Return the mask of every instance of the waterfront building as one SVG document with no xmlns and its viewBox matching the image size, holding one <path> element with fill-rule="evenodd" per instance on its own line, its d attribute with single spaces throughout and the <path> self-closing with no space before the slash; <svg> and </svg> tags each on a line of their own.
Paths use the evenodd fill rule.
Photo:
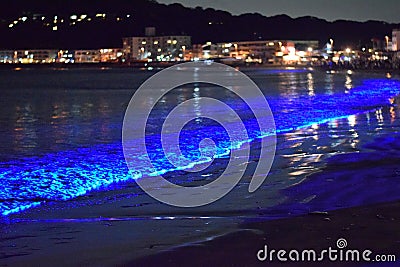
<svg viewBox="0 0 400 267">
<path fill-rule="evenodd" d="M 100 49 L 100 61 L 103 62 L 122 62 L 123 50 L 122 48 L 106 48 L 104 49 Z"/>
<path fill-rule="evenodd" d="M 178 35 L 156 36 L 155 33 L 155 28 L 150 27 L 145 29 L 145 36 L 139 37 L 129 37 L 123 38 L 123 52 L 126 60 L 129 60 L 167 61 L 177 61 L 184 60 L 186 51 L 191 48 L 191 37 L 186 35 Z"/>
<path fill-rule="evenodd" d="M 218 54 L 222 57 L 228 57 L 233 58 L 238 60 L 249 61 L 255 60 L 258 62 L 267 62 L 269 58 L 273 58 L 276 50 L 275 43 L 273 42 L 263 40 L 261 41 L 243 41 L 237 42 L 219 43 L 217 44 L 218 48 Z"/>
<path fill-rule="evenodd" d="M 200 46 L 199 48 L 200 54 L 199 52 L 200 59 L 207 59 L 220 57 L 222 56 L 218 48 L 218 44 L 214 44 L 210 42 L 208 42 L 205 44 Z"/>
<path fill-rule="evenodd" d="M 217 43 L 217 53 L 219 57 L 228 57 L 247 62 L 266 63 L 294 63 L 302 61 L 311 56 L 312 52 L 318 49 L 319 42 L 312 40 L 260 40 L 256 41 L 246 41 L 223 43 Z"/>
<path fill-rule="evenodd" d="M 56 61 L 58 50 L 48 49 L 36 49 L 32 50 L 17 50 L 13 51 L 12 60 L 13 63 L 21 63 L 25 64 L 30 63 L 52 63 Z M 7 52 L 7 60 L 9 60 L 10 52 Z"/>
<path fill-rule="evenodd" d="M 70 50 L 59 50 L 57 57 L 57 62 L 62 63 L 74 63 L 75 59 L 74 58 L 75 54 L 74 51 Z"/>
<path fill-rule="evenodd" d="M 88 49 L 89 50 L 75 50 L 74 55 L 75 63 L 96 63 L 100 62 L 101 59 L 100 50 L 96 49 L 92 50 Z"/>
<path fill-rule="evenodd" d="M 14 61 L 14 52 L 16 51 L 12 50 L 1 50 L 0 53 L 0 63 L 13 63 Z"/>
<path fill-rule="evenodd" d="M 392 51 L 399 51 L 400 49 L 400 29 L 393 29 L 392 34 Z"/>
</svg>

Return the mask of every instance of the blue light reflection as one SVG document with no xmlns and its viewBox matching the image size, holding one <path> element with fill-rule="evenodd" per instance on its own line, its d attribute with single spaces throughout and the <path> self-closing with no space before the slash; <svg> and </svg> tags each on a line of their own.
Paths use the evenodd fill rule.
<svg viewBox="0 0 400 267">
<path fill-rule="evenodd" d="M 154 162 L 156 171 L 145 169 L 141 166 L 137 166 L 137 172 L 130 175 L 125 163 L 120 142 L 96 145 L 89 148 L 82 148 L 54 153 L 49 153 L 42 157 L 28 157 L 0 163 L 0 214 L 5 215 L 19 212 L 47 201 L 61 201 L 84 195 L 92 190 L 102 188 L 118 182 L 185 169 L 191 166 L 185 166 L 173 167 L 167 160 L 162 152 L 159 135 L 148 135 L 146 139 L 150 157 Z M 267 97 L 268 101 L 275 117 L 277 133 L 283 133 L 340 118 L 372 110 L 384 105 L 389 105 L 389 98 L 400 94 L 400 82 L 392 80 L 368 80 L 361 86 L 353 88 L 347 92 L 331 94 L 298 95 L 294 98 L 279 96 Z M 200 128 L 197 124 L 189 125 L 185 128 L 180 137 L 182 153 L 191 159 L 198 159 L 200 154 L 198 144 L 204 137 L 212 138 L 217 146 L 216 157 L 228 157 L 231 148 L 239 148 L 241 144 L 231 144 L 225 130 L 214 122 L 204 120 Z M 258 125 L 253 116 L 249 116 L 245 123 L 250 140 L 243 140 L 243 143 L 267 136 L 270 132 L 260 132 Z M 245 113 L 250 111 L 240 103 L 230 103 Z"/>
</svg>

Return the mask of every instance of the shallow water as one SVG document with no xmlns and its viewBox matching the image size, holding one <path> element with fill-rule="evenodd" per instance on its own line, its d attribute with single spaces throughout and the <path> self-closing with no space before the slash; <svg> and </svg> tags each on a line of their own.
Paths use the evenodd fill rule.
<svg viewBox="0 0 400 267">
<path fill-rule="evenodd" d="M 120 143 L 121 127 L 124 111 L 132 94 L 141 81 L 152 74 L 144 71 L 118 70 L 29 70 L 20 72 L 2 71 L 0 85 L 2 95 L 0 135 L 3 141 L 0 145 L 1 207 L 3 215 L 1 226 L 0 259 L 11 265 L 23 265 L 43 262 L 44 256 L 49 264 L 69 257 L 71 265 L 113 265 L 189 242 L 209 239 L 236 229 L 243 220 L 280 218 L 312 212 L 397 200 L 400 188 L 399 155 L 400 109 L 395 105 L 390 105 L 390 97 L 398 93 L 400 88 L 396 80 L 386 79 L 382 74 L 342 73 L 330 74 L 305 70 L 255 70 L 246 72 L 262 89 L 273 110 L 278 131 L 275 161 L 267 179 L 259 190 L 249 195 L 247 190 L 251 175 L 257 163 L 261 143 L 256 140 L 251 143 L 251 156 L 246 165 L 246 174 L 237 186 L 224 198 L 207 206 L 191 209 L 174 208 L 160 203 L 143 193 L 127 174 Z M 198 96 L 215 96 L 237 107 L 244 107 L 227 93 L 201 84 L 196 92 L 194 87 L 180 88 L 164 99 L 157 108 L 153 122 L 155 127 L 171 108 L 185 99 Z M 226 166 L 226 158 L 217 158 L 210 167 L 197 176 L 180 171 L 168 172 L 165 177 L 177 183 L 193 185 L 209 182 L 219 175 Z M 190 133 L 200 130 L 222 140 L 225 132 L 207 121 L 204 128 L 194 124 L 186 130 Z M 258 130 L 251 122 L 252 118 L 245 110 L 240 110 L 255 136 Z M 33 208 L 32 203 L 43 204 Z"/>
<path fill-rule="evenodd" d="M 44 202 L 68 200 L 86 194 L 94 189 L 111 190 L 121 182 L 132 181 L 123 158 L 121 143 L 121 130 L 123 115 L 131 96 L 142 81 L 154 73 L 145 71 L 119 70 L 41 70 L 31 69 L 19 71 L 2 71 L 0 85 L 2 104 L 0 108 L 1 123 L 0 166 L 0 210 L 3 215 L 18 212 Z M 353 115 L 367 112 L 390 104 L 389 98 L 400 93 L 400 82 L 370 74 L 349 74 L 345 72 L 333 74 L 299 69 L 271 70 L 261 70 L 246 71 L 265 94 L 273 112 L 278 134 L 289 133 L 296 134 L 297 130 L 309 127 L 328 127 L 326 136 L 319 137 L 326 141 L 334 136 L 331 129 L 340 117 L 352 121 L 353 127 L 364 127 L 365 120 L 356 119 Z M 160 151 L 160 126 L 171 109 L 187 99 L 208 96 L 222 100 L 238 111 L 248 131 L 250 140 L 263 135 L 247 106 L 238 97 L 224 89 L 202 84 L 180 87 L 165 96 L 152 113 L 147 127 L 148 133 L 147 140 L 150 156 L 154 161 L 158 172 L 173 171 L 167 174 L 170 180 L 178 184 L 193 183 L 206 183 L 216 178 L 226 165 L 226 155 L 215 161 L 215 165 L 207 169 L 198 176 L 175 170 Z M 184 130 L 180 139 L 184 154 L 193 158 L 199 157 L 198 142 L 205 137 L 213 137 L 221 154 L 231 147 L 225 130 L 211 121 L 199 119 L 188 125 Z M 259 152 L 255 141 L 248 169 L 249 174 Z M 279 152 L 282 148 L 278 147 L 276 162 L 270 174 L 281 171 Z M 314 162 L 303 163 L 301 158 L 293 164 L 305 164 L 305 170 L 315 171 Z M 343 149 L 346 145 L 339 142 L 325 145 L 330 150 Z M 266 185 L 276 192 L 283 186 L 272 181 Z M 287 155 L 298 155 L 297 147 L 285 148 Z M 145 176 L 152 172 L 137 165 L 138 170 Z M 198 107 L 199 116 L 216 110 L 202 110 Z M 277 199 L 265 205 L 275 205 L 281 201 Z M 344 133 L 351 137 L 353 133 L 349 130 Z M 257 107 L 257 98 L 251 101 Z M 316 162 L 321 163 L 322 159 L 317 157 Z M 316 145 L 309 141 L 309 147 Z M 360 129 L 361 134 L 366 130 Z"/>
</svg>

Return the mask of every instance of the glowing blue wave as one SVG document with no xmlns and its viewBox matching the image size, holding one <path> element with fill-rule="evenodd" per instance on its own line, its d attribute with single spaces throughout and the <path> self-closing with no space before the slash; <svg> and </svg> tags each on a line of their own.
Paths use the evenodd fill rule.
<svg viewBox="0 0 400 267">
<path fill-rule="evenodd" d="M 92 190 L 108 186 L 114 183 L 152 175 L 157 175 L 177 170 L 183 170 L 191 166 L 173 167 L 167 160 L 162 152 L 159 134 L 151 134 L 146 137 L 149 154 L 154 163 L 156 171 L 144 169 L 139 165 L 137 171 L 130 175 L 125 163 L 120 142 L 97 145 L 91 147 L 46 154 L 42 157 L 29 157 L 0 163 L 0 214 L 5 215 L 15 213 L 47 201 L 62 201 L 83 195 Z M 288 132 L 299 128 L 322 123 L 373 109 L 380 106 L 389 104 L 389 98 L 400 94 L 400 82 L 391 80 L 370 80 L 346 93 L 307 95 L 300 95 L 290 98 L 283 96 L 268 97 L 268 101 L 275 117 L 277 133 Z M 217 146 L 217 157 L 227 157 L 231 148 L 239 148 L 241 144 L 230 144 L 226 131 L 219 125 L 211 121 L 203 120 L 200 128 L 198 124 L 188 125 L 181 134 L 180 138 L 183 154 L 190 158 L 195 159 L 200 155 L 198 145 L 199 141 L 205 137 L 212 138 Z M 271 133 L 260 131 L 254 117 L 245 113 L 249 111 L 241 101 L 230 103 L 236 110 L 242 110 L 249 139 L 242 142 L 249 142 L 257 138 L 261 138 Z M 156 119 L 155 123 L 163 124 Z"/>
</svg>

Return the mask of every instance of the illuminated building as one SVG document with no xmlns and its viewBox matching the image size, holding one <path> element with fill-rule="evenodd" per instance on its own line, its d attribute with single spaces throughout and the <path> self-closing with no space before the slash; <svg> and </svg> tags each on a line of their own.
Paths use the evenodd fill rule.
<svg viewBox="0 0 400 267">
<path fill-rule="evenodd" d="M 21 63 L 25 64 L 32 63 L 52 63 L 56 61 L 58 50 L 44 49 L 36 49 L 32 50 L 24 50 L 8 51 L 6 52 L 7 56 L 7 62 L 3 60 L 2 62 L 1 59 L 1 55 L 5 53 L 0 52 L 0 62 L 7 63 L 11 63 L 10 60 L 14 63 Z M 10 52 L 12 52 L 12 59 L 10 59 Z"/>
<path fill-rule="evenodd" d="M 200 60 L 198 59 L 203 58 L 203 45 L 199 44 L 194 44 L 192 45 L 191 54 L 189 60 Z"/>
<path fill-rule="evenodd" d="M 283 63 L 288 64 L 295 64 L 300 62 L 300 57 L 296 51 L 295 44 L 292 42 L 286 42 L 284 46 L 282 44 L 281 49 L 282 50 L 277 53 L 282 52 L 282 59 Z"/>
<path fill-rule="evenodd" d="M 57 62 L 62 63 L 74 63 L 74 57 L 75 53 L 73 51 L 69 50 L 60 50 L 58 53 L 57 58 Z"/>
<path fill-rule="evenodd" d="M 394 29 L 392 32 L 392 51 L 399 51 L 400 49 L 399 50 L 400 42 L 400 29 Z"/>
<path fill-rule="evenodd" d="M 100 61 L 103 62 L 118 62 L 122 60 L 123 53 L 123 49 L 121 48 L 107 48 L 105 49 L 100 49 Z"/>
<path fill-rule="evenodd" d="M 14 61 L 14 51 L 12 50 L 1 50 L 0 53 L 0 63 L 13 63 Z"/>
<path fill-rule="evenodd" d="M 100 56 L 100 50 L 96 49 L 94 50 L 76 50 L 74 54 L 75 62 L 78 63 L 96 63 L 100 62 L 101 57 Z"/>
<path fill-rule="evenodd" d="M 73 62 L 82 63 L 113 62 L 118 62 L 122 61 L 123 52 L 122 48 L 106 48 L 108 49 L 82 50 L 74 50 L 76 51 L 68 50 L 41 50 L 37 49 L 33 50 L 0 50 L 0 63 L 21 63 L 25 64 L 30 63 L 75 63 Z"/>
<path fill-rule="evenodd" d="M 179 61 L 184 59 L 185 55 L 185 50 L 191 48 L 191 37 L 186 35 L 162 36 L 155 36 L 155 29 L 151 27 L 146 29 L 146 36 L 140 37 L 129 37 L 123 38 L 123 51 L 127 60 L 171 61 Z"/>
<path fill-rule="evenodd" d="M 220 54 L 218 50 L 218 45 L 214 44 L 210 43 L 212 42 L 207 42 L 206 44 L 201 46 L 201 56 L 200 58 L 206 59 L 218 57 Z"/>
<path fill-rule="evenodd" d="M 219 43 L 218 46 L 220 55 L 234 58 L 242 60 L 249 59 L 254 60 L 267 62 L 269 58 L 272 58 L 275 52 L 276 48 L 276 44 L 271 41 L 246 41 L 242 42 Z"/>
<path fill-rule="evenodd" d="M 218 43 L 218 55 L 221 57 L 229 57 L 248 62 L 267 63 L 278 63 L 284 61 L 294 63 L 295 61 L 299 61 L 306 56 L 311 54 L 314 50 L 318 48 L 319 43 L 318 41 L 310 40 L 260 40 L 258 41 L 247 41 L 223 43 Z"/>
</svg>

